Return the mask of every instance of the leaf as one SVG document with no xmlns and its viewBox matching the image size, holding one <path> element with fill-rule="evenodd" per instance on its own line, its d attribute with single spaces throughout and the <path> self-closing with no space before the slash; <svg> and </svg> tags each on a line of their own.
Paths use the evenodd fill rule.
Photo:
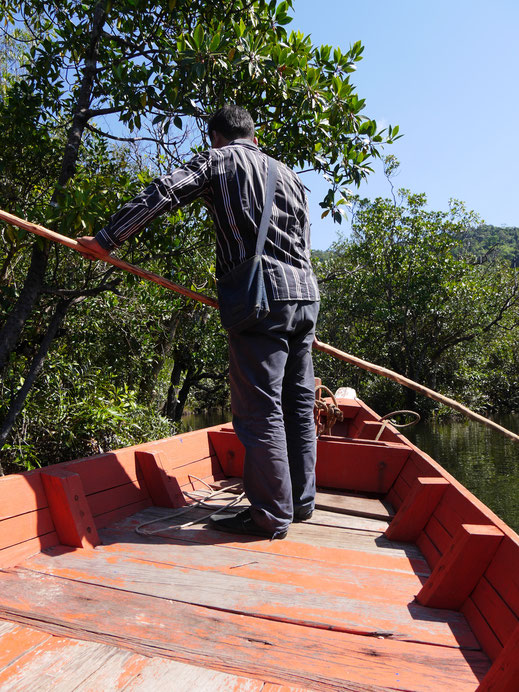
<svg viewBox="0 0 519 692">
<path fill-rule="evenodd" d="M 216 52 L 220 44 L 221 40 L 221 35 L 218 31 L 213 37 L 211 41 L 209 46 L 209 50 L 212 52 Z"/>
<path fill-rule="evenodd" d="M 202 25 L 198 24 L 195 28 L 194 32 L 193 33 L 193 37 L 194 43 L 197 49 L 199 49 L 202 47 L 204 39 L 204 30 Z"/>
</svg>

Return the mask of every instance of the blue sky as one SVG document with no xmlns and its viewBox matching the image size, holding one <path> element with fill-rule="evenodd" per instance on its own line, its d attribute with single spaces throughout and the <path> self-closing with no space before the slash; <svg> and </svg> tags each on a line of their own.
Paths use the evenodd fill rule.
<svg viewBox="0 0 519 692">
<path fill-rule="evenodd" d="M 488 224 L 519 227 L 519 40 L 519 0 L 436 0 L 432 2 L 424 0 L 355 0 L 294 0 L 294 21 L 288 27 L 311 35 L 315 45 L 324 43 L 346 49 L 358 39 L 365 45 L 364 58 L 351 78 L 359 96 L 366 99 L 365 114 L 383 124 L 399 125 L 404 136 L 385 151 L 396 155 L 401 165 L 394 185 L 426 193 L 430 209 L 447 210 L 450 197 L 461 200 Z M 312 244 L 315 249 L 325 249 L 337 238 L 337 230 L 348 231 L 349 223 L 338 226 L 327 219 L 321 220 L 319 202 L 327 186 L 316 177 L 305 175 L 304 182 L 311 190 Z M 364 197 L 390 196 L 389 186 L 377 164 L 377 170 L 358 191 Z"/>
</svg>

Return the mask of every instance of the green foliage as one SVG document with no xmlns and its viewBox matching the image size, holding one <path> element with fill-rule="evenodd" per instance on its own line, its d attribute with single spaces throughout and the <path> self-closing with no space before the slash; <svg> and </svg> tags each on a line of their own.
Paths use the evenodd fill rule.
<svg viewBox="0 0 519 692">
<path fill-rule="evenodd" d="M 516 275 L 506 263 L 496 261 L 483 263 L 466 251 L 465 236 L 478 222 L 459 202 L 453 202 L 448 213 L 426 211 L 426 197 L 401 190 L 399 204 L 386 200 L 356 200 L 352 239 L 338 241 L 332 248 L 332 254 L 317 265 L 322 287 L 320 338 L 360 357 L 391 369 L 454 398 L 459 397 L 468 405 L 479 410 L 514 407 L 519 371 L 508 361 L 519 324 L 519 294 Z M 340 376 L 349 375 L 350 379 L 342 381 L 357 387 L 361 395 L 379 406 L 395 408 L 414 403 L 414 393 L 370 375 L 341 371 Z M 425 410 L 431 411 L 432 403 L 420 402 Z M 499 377 L 498 372 L 509 372 L 509 377 Z M 325 367 L 336 369 L 328 363 Z"/>
<path fill-rule="evenodd" d="M 5 471 L 23 470 L 54 463 L 58 460 L 77 458 L 146 441 L 170 436 L 176 432 L 175 426 L 158 412 L 138 400 L 138 392 L 129 388 L 127 384 L 116 384 L 117 377 L 111 369 L 85 368 L 85 364 L 68 360 L 70 353 L 59 350 L 53 353 L 46 363 L 44 375 L 33 390 L 14 433 L 1 451 Z"/>
<path fill-rule="evenodd" d="M 490 258 L 497 258 L 502 259 L 509 263 L 514 267 L 519 267 L 519 227 L 497 227 L 485 224 L 482 224 L 468 230 L 464 238 L 464 248 L 483 262 Z"/>
<path fill-rule="evenodd" d="M 162 140 L 175 147 L 180 130 L 197 128 L 204 139 L 204 117 L 226 102 L 235 101 L 250 109 L 258 124 L 258 133 L 264 148 L 290 165 L 312 166 L 326 174 L 331 190 L 323 205 L 335 214 L 347 184 L 360 182 L 370 171 L 370 159 L 379 156 L 381 145 L 398 137 L 398 127 L 380 130 L 375 121 L 363 114 L 365 103 L 355 92 L 349 78 L 362 58 L 363 46 L 357 41 L 346 51 L 328 46 L 314 46 L 309 36 L 284 28 L 291 23 L 291 2 L 276 2 L 232 0 L 216 3 L 187 0 L 173 3 L 167 0 L 144 3 L 80 3 L 75 0 L 48 3 L 41 0 L 0 2 L 0 19 L 18 26 L 26 22 L 33 38 L 24 57 L 26 72 L 17 82 L 21 101 L 36 95 L 38 116 L 43 123 L 63 122 L 74 113 L 81 89 L 91 88 L 86 119 L 96 124 L 98 117 L 113 113 L 133 134 L 152 123 L 162 132 Z M 93 37 L 98 39 L 92 53 Z"/>
<path fill-rule="evenodd" d="M 0 2 L 0 22 L 14 38 L 0 55 L 0 68 L 7 79 L 0 93 L 0 141 L 1 161 L 0 206 L 70 236 L 95 233 L 122 202 L 157 176 L 206 144 L 205 117 L 226 102 L 237 102 L 252 111 L 263 148 L 292 166 L 315 168 L 331 183 L 322 207 L 339 221 L 347 184 L 360 182 L 370 171 L 370 161 L 379 155 L 382 145 L 398 137 L 398 127 L 382 131 L 368 115 L 349 78 L 363 56 L 360 41 L 345 50 L 312 44 L 310 37 L 288 29 L 292 2 L 171 0 L 84 3 L 76 0 Z M 13 314 L 25 327 L 6 369 L 0 400 L 4 414 L 34 361 L 57 307 L 67 300 L 68 313 L 20 420 L 9 438 L 8 462 L 45 463 L 88 452 L 90 436 L 109 446 L 140 440 L 144 420 L 152 437 L 166 426 L 159 413 L 163 406 L 175 418 L 186 404 L 200 409 L 227 401 L 222 383 L 226 369 L 225 340 L 215 316 L 198 307 L 186 309 L 184 300 L 98 264 L 90 265 L 71 253 L 8 227 L 1 230 L 5 241 L 0 251 L 2 292 L 1 315 L 7 326 Z M 214 291 L 214 250 L 208 214 L 198 206 L 161 218 L 123 250 L 124 257 L 197 290 Z M 30 293 L 38 309 L 27 316 Z M 110 133 L 128 146 L 110 145 Z"/>
</svg>

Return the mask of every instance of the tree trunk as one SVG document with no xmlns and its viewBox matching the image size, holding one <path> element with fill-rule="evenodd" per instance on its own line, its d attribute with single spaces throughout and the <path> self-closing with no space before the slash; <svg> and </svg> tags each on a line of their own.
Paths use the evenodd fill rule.
<svg viewBox="0 0 519 692">
<path fill-rule="evenodd" d="M 11 400 L 7 414 L 2 424 L 0 431 L 0 450 L 4 445 L 7 438 L 11 431 L 17 416 L 23 408 L 28 394 L 43 366 L 43 364 L 52 342 L 59 330 L 72 300 L 61 300 L 57 306 L 48 328 L 37 352 L 34 357 L 23 384 Z M 4 475 L 1 463 L 0 465 L 0 475 Z"/>
<path fill-rule="evenodd" d="M 182 417 L 189 392 L 193 383 L 195 382 L 197 378 L 193 376 L 194 372 L 194 368 L 191 366 L 189 366 L 181 388 L 178 397 L 176 409 L 174 419 L 175 422 L 179 422 Z"/>
<path fill-rule="evenodd" d="M 0 333 L 0 373 L 4 370 L 9 360 L 10 355 L 14 349 L 25 324 L 41 292 L 46 267 L 48 260 L 48 249 L 46 245 L 42 251 L 35 242 L 33 248 L 31 262 L 22 291 L 13 309 L 7 318 Z"/>
<path fill-rule="evenodd" d="M 166 358 L 172 350 L 173 344 L 178 326 L 180 321 L 180 312 L 175 311 L 166 324 L 165 332 L 161 336 L 156 348 L 156 354 L 153 359 L 151 369 L 149 376 L 142 380 L 140 386 L 140 397 L 147 399 L 153 394 L 153 390 Z"/>
<path fill-rule="evenodd" d="M 162 410 L 163 415 L 164 415 L 171 420 L 176 420 L 176 411 L 178 403 L 178 395 L 180 380 L 183 368 L 183 364 L 180 358 L 175 358 L 175 360 L 170 379 L 170 384 L 166 400 Z"/>
</svg>

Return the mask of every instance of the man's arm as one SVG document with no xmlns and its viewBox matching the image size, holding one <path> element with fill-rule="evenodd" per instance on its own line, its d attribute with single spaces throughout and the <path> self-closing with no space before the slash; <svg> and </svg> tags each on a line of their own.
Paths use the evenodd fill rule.
<svg viewBox="0 0 519 692">
<path fill-rule="evenodd" d="M 209 183 L 210 173 L 210 152 L 206 151 L 193 157 L 189 162 L 175 170 L 170 174 L 156 179 L 142 192 L 119 209 L 110 219 L 107 225 L 96 234 L 95 239 L 88 237 L 82 237 L 82 244 L 91 251 L 92 257 L 85 253 L 85 257 L 98 259 L 102 259 L 100 252 L 105 256 L 141 230 L 157 217 L 164 213 L 185 205 L 202 195 Z M 95 245 L 90 241 L 95 240 Z"/>
</svg>

